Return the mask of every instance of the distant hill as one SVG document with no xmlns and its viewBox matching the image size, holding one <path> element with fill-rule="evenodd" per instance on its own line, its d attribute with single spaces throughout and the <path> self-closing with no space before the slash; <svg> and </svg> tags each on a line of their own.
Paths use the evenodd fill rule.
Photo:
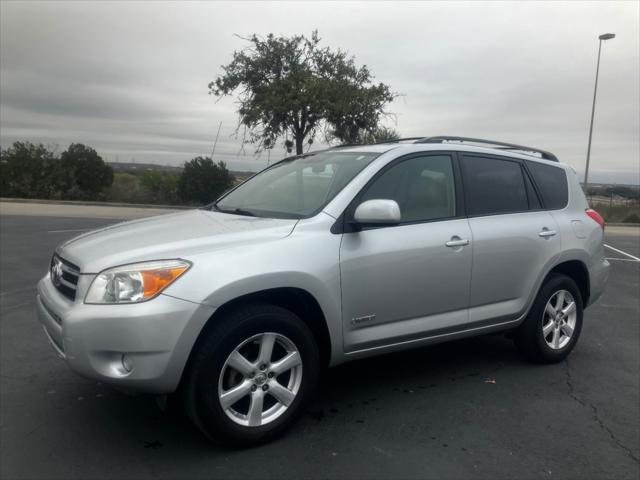
<svg viewBox="0 0 640 480">
<path fill-rule="evenodd" d="M 638 190 L 639 188 L 640 190 L 640 185 L 631 183 L 627 184 L 621 183 L 599 183 L 589 182 L 589 187 L 601 188 L 614 187 L 625 187 Z M 581 185 L 585 185 L 582 183 L 581 181 Z"/>
<path fill-rule="evenodd" d="M 602 196 L 609 197 L 613 202 L 614 196 L 623 199 L 633 200 L 637 202 L 640 201 L 640 186 L 629 184 L 625 185 L 621 184 L 602 184 L 590 183 L 587 192 L 588 196 Z"/>
<path fill-rule="evenodd" d="M 163 171 L 171 171 L 178 172 L 182 170 L 182 167 L 162 165 L 145 163 L 123 162 L 106 162 L 111 166 L 115 172 L 125 172 L 146 171 L 150 170 Z"/>
</svg>

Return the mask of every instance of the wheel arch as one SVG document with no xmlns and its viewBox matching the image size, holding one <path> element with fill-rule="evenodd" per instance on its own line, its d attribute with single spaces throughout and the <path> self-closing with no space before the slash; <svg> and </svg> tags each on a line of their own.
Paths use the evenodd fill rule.
<svg viewBox="0 0 640 480">
<path fill-rule="evenodd" d="M 198 346 L 209 330 L 215 326 L 216 320 L 221 318 L 229 312 L 242 306 L 254 303 L 266 303 L 279 306 L 295 313 L 309 328 L 316 339 L 320 353 L 321 365 L 326 366 L 330 363 L 332 352 L 331 339 L 325 315 L 319 303 L 313 295 L 304 289 L 296 287 L 276 287 L 243 294 L 229 300 L 219 306 L 207 321 L 196 338 L 182 373 L 182 380 L 189 369 L 192 357 Z"/>
<path fill-rule="evenodd" d="M 543 285 L 552 274 L 562 274 L 572 278 L 578 287 L 582 298 L 583 306 L 587 306 L 589 304 L 590 292 L 590 279 L 589 272 L 583 261 L 573 259 L 575 260 L 567 260 L 556 265 L 551 269 L 544 279 Z"/>
</svg>

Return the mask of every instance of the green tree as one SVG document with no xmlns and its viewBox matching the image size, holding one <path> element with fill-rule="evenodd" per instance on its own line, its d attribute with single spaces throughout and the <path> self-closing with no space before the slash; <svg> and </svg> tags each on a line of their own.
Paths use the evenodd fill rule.
<svg viewBox="0 0 640 480">
<path fill-rule="evenodd" d="M 34 144 L 30 142 L 14 142 L 11 147 L 0 152 L 0 195 L 5 196 L 28 198 L 46 198 L 50 195 L 52 188 L 50 177 L 56 161 L 51 151 L 41 144 Z"/>
<path fill-rule="evenodd" d="M 391 142 L 400 139 L 400 134 L 392 128 L 384 127 L 381 126 L 377 128 L 370 132 L 368 131 L 364 131 L 360 133 L 353 143 L 358 144 L 373 144 L 383 142 Z"/>
<path fill-rule="evenodd" d="M 72 198 L 87 199 L 97 199 L 103 191 L 111 185 L 113 181 L 113 171 L 111 167 L 107 165 L 93 148 L 77 143 L 70 145 L 66 151 L 62 153 L 60 164 L 61 171 L 56 175 L 58 182 L 67 189 L 65 196 Z"/>
<path fill-rule="evenodd" d="M 384 83 L 374 84 L 372 75 L 366 66 L 356 66 L 354 58 L 348 56 L 346 52 L 320 47 L 319 35 L 314 31 L 309 39 L 301 35 L 290 37 L 277 37 L 270 33 L 265 39 L 254 34 L 246 39 L 250 44 L 247 48 L 234 52 L 232 62 L 222 68 L 224 73 L 209 84 L 209 93 L 218 96 L 230 95 L 238 91 L 240 127 L 248 128 L 249 137 L 246 141 L 257 144 L 257 150 L 273 148 L 278 139 L 284 138 L 287 151 L 291 152 L 294 146 L 297 154 L 302 154 L 305 141 L 311 145 L 318 131 L 323 130 L 344 142 L 354 143 L 362 132 L 372 132 L 377 128 L 380 117 L 385 114 L 384 107 L 396 97 Z"/>
<path fill-rule="evenodd" d="M 178 194 L 181 199 L 189 203 L 206 204 L 211 202 L 218 198 L 220 195 L 233 186 L 234 182 L 234 178 L 228 170 L 225 163 L 221 161 L 214 163 L 211 158 L 199 156 L 185 163 L 183 171 L 178 182 Z"/>
</svg>

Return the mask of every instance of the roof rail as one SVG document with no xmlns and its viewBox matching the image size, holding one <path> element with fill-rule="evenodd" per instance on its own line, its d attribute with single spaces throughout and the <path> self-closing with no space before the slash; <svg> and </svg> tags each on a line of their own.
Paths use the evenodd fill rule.
<svg viewBox="0 0 640 480">
<path fill-rule="evenodd" d="M 408 137 L 404 138 L 400 138 L 392 140 L 388 140 L 372 143 L 374 144 L 352 144 L 354 143 L 348 144 L 348 143 L 337 145 L 330 147 L 330 149 L 341 148 L 352 147 L 356 147 L 370 145 L 381 145 L 385 144 L 396 143 L 406 141 L 414 141 L 414 143 L 419 140 L 426 138 L 424 137 Z"/>
<path fill-rule="evenodd" d="M 406 138 L 401 138 L 382 141 L 380 142 L 376 142 L 376 144 L 382 144 L 397 143 L 405 141 L 414 141 L 414 144 L 415 143 L 425 137 L 404 137 Z"/>
<path fill-rule="evenodd" d="M 503 142 L 484 139 L 454 136 L 435 136 L 433 137 L 409 137 L 383 141 L 374 143 L 373 145 L 379 145 L 403 142 L 404 141 L 410 141 L 415 144 L 428 143 L 447 143 L 451 142 L 462 143 L 469 143 L 490 146 L 496 149 L 507 150 L 515 150 L 523 152 L 525 154 L 530 154 L 537 153 L 541 157 L 535 157 L 556 162 L 559 162 L 558 158 L 552 153 L 541 149 Z M 362 146 L 362 144 L 342 144 L 330 148 L 338 148 Z"/>
<path fill-rule="evenodd" d="M 469 143 L 485 145 L 493 145 L 496 149 L 511 150 L 517 150 L 525 152 L 539 153 L 542 159 L 558 162 L 558 158 L 553 153 L 539 149 L 520 145 L 490 140 L 465 137 L 447 136 L 436 136 L 434 137 L 425 137 L 418 140 L 414 143 L 446 143 L 450 142 Z"/>
</svg>

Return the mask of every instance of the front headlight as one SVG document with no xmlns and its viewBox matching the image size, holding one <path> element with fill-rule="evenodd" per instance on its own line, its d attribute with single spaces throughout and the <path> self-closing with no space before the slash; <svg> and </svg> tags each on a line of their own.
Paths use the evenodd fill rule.
<svg viewBox="0 0 640 480">
<path fill-rule="evenodd" d="M 105 270 L 95 277 L 85 297 L 85 303 L 96 304 L 137 303 L 153 298 L 190 268 L 191 264 L 184 260 L 160 260 L 126 265 Z"/>
</svg>

